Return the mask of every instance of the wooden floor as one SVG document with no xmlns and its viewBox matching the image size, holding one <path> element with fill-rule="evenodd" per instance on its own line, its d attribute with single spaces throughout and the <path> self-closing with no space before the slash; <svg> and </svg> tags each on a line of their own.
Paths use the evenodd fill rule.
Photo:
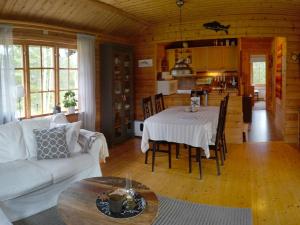
<svg viewBox="0 0 300 225">
<path fill-rule="evenodd" d="M 275 141 L 279 141 L 283 140 L 283 138 L 281 132 L 277 129 L 274 121 L 274 117 L 271 114 L 271 113 L 265 110 L 253 110 L 252 115 L 252 123 L 250 127 L 248 138 L 249 143 L 250 142 L 260 142 Z"/>
<path fill-rule="evenodd" d="M 180 157 L 177 161 L 173 156 L 173 168 L 168 170 L 167 157 L 163 153 L 157 157 L 155 172 L 151 173 L 151 162 L 147 165 L 144 164 L 144 155 L 140 151 L 140 139 L 133 139 L 111 149 L 110 153 L 111 155 L 105 164 L 101 164 L 102 170 L 104 176 L 119 176 L 124 177 L 127 173 L 131 174 L 132 178 L 147 185 L 158 194 L 171 197 L 205 204 L 234 207 L 248 207 L 252 209 L 253 215 L 254 225 L 300 225 L 300 150 L 281 142 L 257 143 L 250 143 L 238 145 L 230 145 L 229 148 L 228 158 L 221 170 L 221 176 L 216 176 L 216 171 L 215 162 L 210 160 L 203 160 L 203 167 L 204 175 L 203 180 L 199 180 L 198 168 L 196 163 L 193 164 L 193 173 L 188 175 L 188 167 L 186 150 L 182 148 Z"/>
</svg>

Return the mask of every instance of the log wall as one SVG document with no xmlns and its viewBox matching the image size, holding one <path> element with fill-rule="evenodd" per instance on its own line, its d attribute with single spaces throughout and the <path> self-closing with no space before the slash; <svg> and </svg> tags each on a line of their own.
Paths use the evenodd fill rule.
<svg viewBox="0 0 300 225">
<path fill-rule="evenodd" d="M 222 38 L 262 37 L 264 38 L 285 37 L 287 42 L 287 49 L 286 56 L 287 60 L 286 69 L 286 74 L 284 78 L 283 96 L 282 100 L 284 107 L 281 108 L 282 112 L 276 115 L 283 124 L 283 134 L 285 142 L 297 143 L 297 133 L 295 127 L 297 124 L 297 113 L 300 107 L 300 66 L 299 62 L 293 62 L 290 58 L 292 52 L 300 52 L 300 16 L 295 16 L 267 14 L 246 14 L 241 17 L 237 15 L 225 16 L 217 16 L 203 20 L 196 20 L 192 22 L 187 22 L 182 24 L 183 36 L 183 40 L 192 40 Z M 136 87 L 136 112 L 135 110 L 136 119 L 142 119 L 141 102 L 142 97 L 152 95 L 156 92 L 156 45 L 160 43 L 176 41 L 180 41 L 180 28 L 178 23 L 169 23 L 167 24 L 157 25 L 145 32 L 135 39 L 136 55 L 136 61 L 139 59 L 152 58 L 154 65 L 150 68 L 136 68 L 136 81 L 138 85 Z M 228 36 L 223 32 L 216 32 L 209 30 L 202 29 L 202 24 L 208 21 L 214 21 L 212 20 L 220 21 L 225 24 L 231 24 Z"/>
</svg>

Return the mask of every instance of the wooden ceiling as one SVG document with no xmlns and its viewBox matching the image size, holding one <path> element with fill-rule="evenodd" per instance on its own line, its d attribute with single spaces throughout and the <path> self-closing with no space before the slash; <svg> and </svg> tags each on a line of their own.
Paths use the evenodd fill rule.
<svg viewBox="0 0 300 225">
<path fill-rule="evenodd" d="M 118 36 L 129 36 L 134 34 L 139 30 L 145 29 L 148 25 L 132 16 L 110 5 L 94 0 L 0 0 L 0 23 L 6 20 L 13 20 L 25 22 L 32 22 L 58 26 L 72 28 L 82 30 L 98 32 Z"/>
<path fill-rule="evenodd" d="M 296 16 L 300 17 L 300 0 L 185 0 L 182 12 L 184 22 L 199 20 L 205 18 L 211 18 L 215 16 L 234 15 L 257 14 L 264 14 L 283 15 Z M 144 20 L 151 24 L 166 23 L 177 23 L 179 19 L 179 10 L 176 4 L 176 0 L 98 0 L 119 8 L 128 13 Z"/>
<path fill-rule="evenodd" d="M 0 21 L 10 20 L 25 21 L 53 25 L 89 31 L 100 32 L 107 34 L 126 37 L 132 36 L 148 28 L 157 24 L 178 23 L 179 8 L 175 5 L 176 0 L 0 0 Z M 283 15 L 300 17 L 300 0 L 204 0 L 186 0 L 183 10 L 183 20 L 184 22 L 216 17 L 217 16 L 254 14 L 275 15 Z"/>
</svg>

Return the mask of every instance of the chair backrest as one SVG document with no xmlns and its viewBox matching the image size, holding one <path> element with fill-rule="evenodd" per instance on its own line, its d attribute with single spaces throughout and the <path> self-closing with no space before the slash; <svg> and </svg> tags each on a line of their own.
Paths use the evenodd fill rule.
<svg viewBox="0 0 300 225">
<path fill-rule="evenodd" d="M 153 115 L 153 109 L 151 96 L 147 97 L 142 99 L 142 103 L 143 109 L 144 119 L 146 119 Z"/>
<path fill-rule="evenodd" d="M 228 104 L 229 98 L 229 94 L 228 94 L 224 97 L 225 105 L 225 109 L 227 113 Z"/>
<path fill-rule="evenodd" d="M 224 115 L 224 119 L 223 124 L 224 122 L 223 127 L 223 133 L 225 130 L 225 126 L 227 114 L 228 105 L 229 99 L 229 94 L 227 94 L 224 98 L 224 109 L 225 107 L 224 112 L 225 110 Z"/>
<path fill-rule="evenodd" d="M 155 107 L 156 113 L 158 113 L 164 110 L 165 109 L 163 95 L 161 92 L 160 94 L 156 94 L 154 98 L 155 98 Z"/>
<path fill-rule="evenodd" d="M 224 131 L 225 122 L 224 124 L 225 115 L 224 117 L 225 111 L 225 102 L 223 99 L 220 104 L 219 110 L 219 114 L 218 121 L 216 137 L 215 142 L 215 143 L 216 148 L 219 144 L 220 142 L 220 139 Z"/>
</svg>

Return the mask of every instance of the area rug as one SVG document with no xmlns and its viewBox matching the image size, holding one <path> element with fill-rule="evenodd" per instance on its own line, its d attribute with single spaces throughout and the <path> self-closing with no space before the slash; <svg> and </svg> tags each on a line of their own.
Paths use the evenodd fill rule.
<svg viewBox="0 0 300 225">
<path fill-rule="evenodd" d="M 200 204 L 190 203 L 190 202 L 172 199 L 160 196 L 159 199 L 160 203 L 158 216 L 153 224 L 154 225 L 252 225 L 252 216 L 251 209 L 244 208 L 240 208 L 218 207 Z M 63 221 L 61 220 L 55 207 L 25 219 L 12 223 L 15 225 L 65 225 Z"/>
</svg>

